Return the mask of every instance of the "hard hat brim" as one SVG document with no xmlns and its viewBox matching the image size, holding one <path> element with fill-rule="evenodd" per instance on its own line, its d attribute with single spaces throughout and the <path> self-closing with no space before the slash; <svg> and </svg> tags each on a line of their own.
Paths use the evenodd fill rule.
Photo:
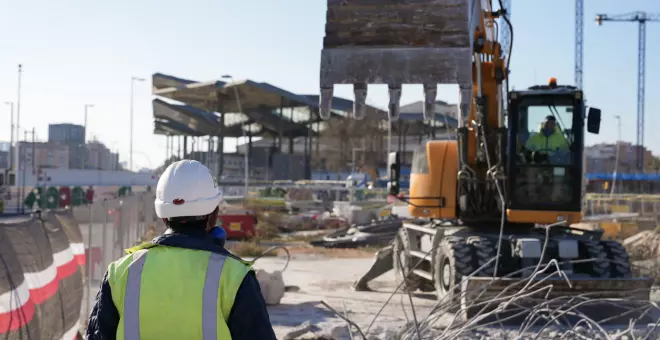
<svg viewBox="0 0 660 340">
<path fill-rule="evenodd" d="M 202 216 L 207 215 L 214 211 L 222 201 L 222 194 L 219 189 L 214 197 L 202 198 L 192 201 L 186 201 L 182 204 L 176 205 L 172 202 L 165 202 L 157 198 L 154 202 L 156 213 L 159 218 L 169 218 L 189 216 Z"/>
</svg>

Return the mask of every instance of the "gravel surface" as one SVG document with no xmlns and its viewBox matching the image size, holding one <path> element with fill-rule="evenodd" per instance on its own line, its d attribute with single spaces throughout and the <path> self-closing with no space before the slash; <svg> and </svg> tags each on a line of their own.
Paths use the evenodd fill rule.
<svg viewBox="0 0 660 340">
<path fill-rule="evenodd" d="M 365 331 L 376 315 L 390 296 L 395 287 L 393 272 L 388 273 L 369 284 L 375 292 L 355 292 L 351 290 L 351 284 L 372 265 L 372 258 L 345 258 L 337 259 L 304 254 L 293 256 L 283 276 L 286 285 L 291 288 L 284 296 L 280 305 L 268 307 L 270 318 L 278 339 L 287 339 L 286 334 L 295 333 L 308 334 L 299 339 L 310 338 L 314 335 L 340 340 L 351 339 L 345 321 L 322 305 L 321 301 L 325 302 L 337 311 L 356 323 Z M 398 293 L 386 305 L 369 333 L 369 340 L 381 339 L 394 340 L 407 322 L 413 318 L 410 302 L 407 295 Z M 534 339 L 539 330 L 533 330 L 519 338 L 517 327 L 496 328 L 490 327 L 483 327 L 477 330 L 467 332 L 453 339 Z M 578 327 L 572 333 L 565 329 L 559 329 L 551 327 L 543 331 L 537 339 L 601 339 L 586 327 Z M 414 294 L 413 301 L 417 318 L 422 320 L 436 303 L 435 294 Z M 630 334 L 612 337 L 612 339 L 642 339 L 648 335 L 647 340 L 660 340 L 660 329 L 651 334 L 652 326 L 646 325 L 637 325 L 634 336 Z M 255 269 L 263 269 L 270 272 L 283 269 L 286 259 L 282 257 L 268 257 L 259 259 L 255 265 Z M 628 326 L 609 326 L 605 329 L 613 336 Z M 442 331 L 436 328 L 433 333 L 425 335 L 425 339 L 438 338 Z M 92 300 L 98 289 L 98 283 L 94 282 L 90 296 Z M 444 316 L 438 324 L 445 325 L 451 320 L 451 316 Z M 660 289 L 654 293 L 654 299 L 660 302 Z"/>
<path fill-rule="evenodd" d="M 372 259 L 336 259 L 306 256 L 293 257 L 283 276 L 287 286 L 297 286 L 300 290 L 296 292 L 287 292 L 282 300 L 281 305 L 269 307 L 271 321 L 279 339 L 285 339 L 285 335 L 298 328 L 314 330 L 315 335 L 339 339 L 350 339 L 345 322 L 333 312 L 324 307 L 320 302 L 324 301 L 340 313 L 345 313 L 348 318 L 358 324 L 364 331 L 395 289 L 393 271 L 373 281 L 370 285 L 376 292 L 355 292 L 350 289 L 351 283 L 369 268 L 372 263 Z M 370 332 L 369 339 L 398 339 L 397 334 L 413 316 L 408 296 L 403 294 L 396 294 L 384 309 Z M 477 330 L 467 332 L 453 339 L 534 339 L 539 333 L 539 329 L 534 329 L 519 337 L 518 327 L 483 327 Z M 565 329 L 549 328 L 543 330 L 537 339 L 600 339 L 588 328 L 579 326 L 573 331 Z M 652 333 L 654 325 L 636 325 L 634 337 L 630 334 L 618 334 L 629 325 L 603 327 L 616 339 L 626 339 L 643 338 L 648 335 L 647 340 L 660 339 L 660 328 Z M 413 302 L 418 320 L 424 318 L 436 303 L 435 294 L 415 294 Z M 279 270 L 284 266 L 285 258 L 261 258 L 254 266 L 269 271 Z M 452 318 L 447 314 L 438 322 L 439 326 L 446 325 Z M 428 339 L 439 338 L 441 329 L 423 337 Z M 660 291 L 656 291 L 653 296 L 656 301 L 660 300 Z"/>
</svg>

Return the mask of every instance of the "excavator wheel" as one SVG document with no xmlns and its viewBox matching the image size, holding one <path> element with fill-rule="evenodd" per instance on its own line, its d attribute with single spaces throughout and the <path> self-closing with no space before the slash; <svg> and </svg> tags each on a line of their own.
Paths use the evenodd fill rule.
<svg viewBox="0 0 660 340">
<path fill-rule="evenodd" d="M 610 276 L 613 278 L 627 278 L 632 277 L 629 255 L 626 250 L 620 242 L 614 241 L 601 241 L 601 243 L 604 247 L 607 254 L 607 259 L 609 260 Z"/>
<path fill-rule="evenodd" d="M 422 278 L 410 273 L 410 271 L 417 263 L 410 253 L 410 243 L 408 231 L 404 228 L 400 228 L 393 244 L 393 266 L 395 273 L 397 284 L 402 282 L 403 278 L 406 280 L 405 285 L 401 286 L 402 290 L 406 290 L 412 292 L 418 289 L 422 284 Z"/>
<path fill-rule="evenodd" d="M 497 255 L 497 251 L 494 243 L 489 239 L 485 237 L 477 236 L 473 236 L 468 238 L 467 243 L 473 247 L 475 251 L 475 264 L 474 271 L 480 268 L 490 261 Z M 494 275 L 495 267 L 495 262 L 491 262 L 486 266 L 479 271 L 476 275 L 479 276 L 487 276 L 491 277 Z"/>
<path fill-rule="evenodd" d="M 603 278 L 610 278 L 610 265 L 608 259 L 608 254 L 604 246 L 604 244 L 597 240 L 587 240 L 585 241 L 580 241 L 579 246 L 580 257 L 583 259 L 591 259 L 593 261 L 580 264 L 581 271 L 594 277 Z"/>
<path fill-rule="evenodd" d="M 435 254 L 433 273 L 437 296 L 443 305 L 449 306 L 448 310 L 453 313 L 460 308 L 460 284 L 464 276 L 472 274 L 475 269 L 474 265 L 475 261 L 475 253 L 474 249 L 464 238 L 454 237 L 449 237 L 442 240 L 439 245 Z"/>
</svg>

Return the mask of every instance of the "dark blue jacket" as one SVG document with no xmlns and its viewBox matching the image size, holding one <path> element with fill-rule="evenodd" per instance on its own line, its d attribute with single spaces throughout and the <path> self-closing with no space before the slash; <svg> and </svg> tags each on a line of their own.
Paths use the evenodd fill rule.
<svg viewBox="0 0 660 340">
<path fill-rule="evenodd" d="M 253 271 L 249 271 L 238 290 L 228 321 L 228 326 L 233 340 L 249 339 L 270 340 L 276 338 L 270 322 L 268 313 L 264 299 L 261 293 L 260 286 Z M 111 295 L 111 288 L 107 280 L 107 271 L 89 318 L 85 339 L 93 340 L 115 340 L 119 320 L 119 313 L 113 302 Z M 184 234 L 177 233 L 167 234 L 156 238 L 152 242 L 158 244 L 182 248 L 208 251 L 228 256 L 234 256 L 214 241 L 213 237 L 202 231 L 197 231 Z"/>
</svg>

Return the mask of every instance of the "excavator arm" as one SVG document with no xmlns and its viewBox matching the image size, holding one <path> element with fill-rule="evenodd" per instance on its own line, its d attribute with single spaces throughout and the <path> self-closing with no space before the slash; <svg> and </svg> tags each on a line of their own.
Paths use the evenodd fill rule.
<svg viewBox="0 0 660 340">
<path fill-rule="evenodd" d="M 398 119 L 402 84 L 424 84 L 424 120 L 434 118 L 437 84 L 458 84 L 460 93 L 457 140 L 434 140 L 425 142 L 413 156 L 410 182 L 409 213 L 420 220 L 410 223 L 404 222 L 392 246 L 394 268 L 409 288 L 433 286 L 439 298 L 459 303 L 467 318 L 473 314 L 470 306 L 480 298 L 469 293 L 485 287 L 487 297 L 499 294 L 514 281 L 527 280 L 529 269 L 550 259 L 562 261 L 562 271 L 571 275 L 571 283 L 561 280 L 552 280 L 553 288 L 560 296 L 609 291 L 607 296 L 648 298 L 652 280 L 648 278 L 632 278 L 628 255 L 620 244 L 599 240 L 599 234 L 573 230 L 567 226 L 579 213 L 580 195 L 579 184 L 581 180 L 584 118 L 584 101 L 581 90 L 568 86 L 557 86 L 556 82 L 522 91 L 509 91 L 503 88 L 508 72 L 508 64 L 497 41 L 501 30 L 512 29 L 504 11 L 494 11 L 489 0 L 328 0 L 326 31 L 321 58 L 320 89 L 320 118 L 330 118 L 334 84 L 353 84 L 355 99 L 353 117 L 359 119 L 364 117 L 368 84 L 387 84 L 389 88 L 389 116 Z M 541 112 L 554 105 L 570 118 L 573 142 L 566 152 L 569 156 L 567 163 L 530 164 L 518 162 L 518 138 L 530 127 L 530 111 Z M 398 153 L 390 156 L 390 193 L 395 194 L 398 187 Z M 597 133 L 601 113 L 590 109 L 588 131 Z M 548 294 L 544 293 L 534 303 L 545 301 L 549 303 Z M 507 27 L 494 24 L 497 17 L 502 17 Z M 567 195 L 556 189 L 566 189 L 572 194 Z M 507 125 L 503 111 L 507 103 Z M 534 223 L 547 226 L 535 228 Z"/>
<path fill-rule="evenodd" d="M 320 116 L 329 119 L 332 105 L 333 88 L 335 84 L 353 84 L 355 99 L 352 117 L 360 119 L 366 115 L 366 100 L 368 84 L 387 84 L 389 89 L 389 114 L 392 119 L 398 119 L 402 84 L 423 84 L 424 98 L 423 116 L 426 121 L 436 117 L 435 106 L 438 84 L 458 84 L 461 98 L 458 120 L 458 193 L 463 217 L 484 216 L 484 208 L 488 215 L 498 219 L 502 210 L 495 199 L 490 199 L 491 204 L 483 207 L 484 197 L 499 196 L 493 181 L 503 180 L 504 153 L 506 137 L 503 108 L 506 98 L 503 94 L 502 84 L 508 72 L 498 39 L 498 29 L 510 29 L 510 27 L 498 27 L 494 19 L 505 14 L 502 10 L 494 11 L 489 0 L 453 0 L 439 1 L 417 0 L 328 0 L 326 31 L 321 58 L 320 85 Z"/>
</svg>

